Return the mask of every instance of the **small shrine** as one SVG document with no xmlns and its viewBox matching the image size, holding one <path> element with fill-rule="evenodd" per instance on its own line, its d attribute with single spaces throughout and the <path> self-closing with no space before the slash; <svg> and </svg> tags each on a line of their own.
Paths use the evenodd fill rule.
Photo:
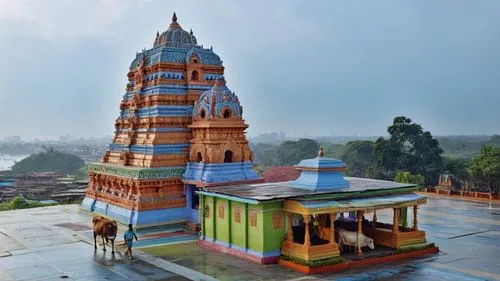
<svg viewBox="0 0 500 281">
<path fill-rule="evenodd" d="M 396 257 L 395 253 L 414 250 L 414 255 L 425 254 L 438 251 L 434 244 L 428 244 L 424 232 L 418 228 L 418 206 L 426 202 L 426 197 L 413 193 L 419 188 L 414 185 L 372 179 L 344 177 L 345 165 L 341 160 L 324 157 L 322 148 L 316 158 L 303 160 L 295 168 L 300 171 L 300 175 L 295 181 L 211 187 L 198 191 L 202 213 L 201 218 L 201 232 L 199 244 L 203 247 L 223 252 L 264 264 L 279 262 L 294 269 L 303 266 L 299 270 L 306 273 L 318 263 L 329 265 L 346 264 L 346 256 L 363 257 L 365 250 L 369 258 L 371 251 L 377 255 Z M 382 222 L 377 219 L 378 211 L 392 217 L 392 223 Z M 411 224 L 409 227 L 407 214 L 410 209 L 412 215 Z M 355 252 L 350 252 L 347 246 L 354 246 Z"/>
<path fill-rule="evenodd" d="M 453 190 L 454 186 L 456 183 L 454 176 L 451 172 L 447 171 L 443 172 L 445 173 L 440 174 L 439 179 L 438 185 L 435 188 L 436 193 L 441 194 L 446 194 L 450 195 L 451 191 Z"/>
</svg>

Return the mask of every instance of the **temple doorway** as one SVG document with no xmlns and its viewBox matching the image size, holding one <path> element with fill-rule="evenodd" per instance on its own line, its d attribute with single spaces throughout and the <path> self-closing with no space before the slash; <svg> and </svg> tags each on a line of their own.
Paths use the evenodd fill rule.
<svg viewBox="0 0 500 281">
<path fill-rule="evenodd" d="M 230 150 L 226 150 L 224 156 L 224 163 L 232 163 L 233 161 L 233 152 Z"/>
</svg>

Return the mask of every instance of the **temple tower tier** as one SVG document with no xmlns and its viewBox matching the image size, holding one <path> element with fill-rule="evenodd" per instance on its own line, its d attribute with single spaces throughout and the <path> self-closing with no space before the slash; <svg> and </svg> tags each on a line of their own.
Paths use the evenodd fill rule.
<svg viewBox="0 0 500 281">
<path fill-rule="evenodd" d="M 216 77 L 215 86 L 210 90 L 203 93 L 195 104 L 193 111 L 193 123 L 189 126 L 192 130 L 192 136 L 189 158 L 183 182 L 198 187 L 204 187 L 257 182 L 264 182 L 262 178 L 253 170 L 253 156 L 244 133 L 248 125 L 244 123 L 242 116 L 243 110 L 235 93 L 230 91 L 223 76 Z"/>
</svg>

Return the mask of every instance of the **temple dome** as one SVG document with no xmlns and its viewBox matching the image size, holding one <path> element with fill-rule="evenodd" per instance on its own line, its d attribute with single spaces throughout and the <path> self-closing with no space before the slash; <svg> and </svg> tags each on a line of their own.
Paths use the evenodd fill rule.
<svg viewBox="0 0 500 281">
<path fill-rule="evenodd" d="M 235 93 L 230 91 L 223 76 L 219 76 L 216 80 L 215 84 L 213 88 L 201 94 L 199 100 L 195 105 L 193 111 L 193 118 L 205 118 L 209 119 L 214 117 L 219 118 L 242 118 L 242 108 L 240 105 L 238 98 Z"/>
<path fill-rule="evenodd" d="M 178 24 L 176 15 L 174 12 L 172 19 L 172 21 L 169 27 L 165 32 L 161 33 L 157 33 L 154 43 L 154 47 L 158 47 L 163 46 L 180 48 L 181 47 L 189 47 L 197 45 L 197 40 L 192 31 L 188 32 L 182 29 L 182 27 Z"/>
<path fill-rule="evenodd" d="M 324 157 L 324 152 L 322 147 L 318 153 L 318 157 L 315 158 L 302 160 L 299 164 L 294 167 L 301 172 L 299 177 L 295 180 L 290 182 L 289 185 L 294 188 L 310 190 L 336 190 L 349 188 L 349 182 L 344 177 L 344 171 L 346 170 L 346 166 L 342 160 Z"/>
</svg>

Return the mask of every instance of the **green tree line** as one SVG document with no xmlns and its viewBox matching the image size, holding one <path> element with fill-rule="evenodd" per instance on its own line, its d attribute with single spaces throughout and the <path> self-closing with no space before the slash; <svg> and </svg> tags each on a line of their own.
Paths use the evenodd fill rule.
<svg viewBox="0 0 500 281">
<path fill-rule="evenodd" d="M 297 141 L 286 141 L 278 145 L 268 144 L 252 144 L 256 163 L 262 171 L 271 166 L 294 165 L 304 159 L 316 157 L 320 146 L 324 148 L 325 156 L 335 158 L 341 158 L 348 167 L 347 176 L 366 177 L 412 183 L 430 186 L 437 185 L 441 172 L 450 171 L 458 179 L 458 183 L 466 182 L 487 187 L 494 193 L 498 193 L 500 188 L 500 136 L 494 136 L 489 139 L 479 141 L 483 146 L 481 150 L 475 153 L 472 159 L 463 157 L 445 156 L 439 140 L 427 131 L 407 117 L 400 116 L 395 118 L 393 122 L 387 129 L 389 136 L 385 138 L 381 137 L 375 141 L 361 140 L 351 141 L 344 145 L 328 143 L 321 143 L 312 139 L 301 139 Z"/>
</svg>

